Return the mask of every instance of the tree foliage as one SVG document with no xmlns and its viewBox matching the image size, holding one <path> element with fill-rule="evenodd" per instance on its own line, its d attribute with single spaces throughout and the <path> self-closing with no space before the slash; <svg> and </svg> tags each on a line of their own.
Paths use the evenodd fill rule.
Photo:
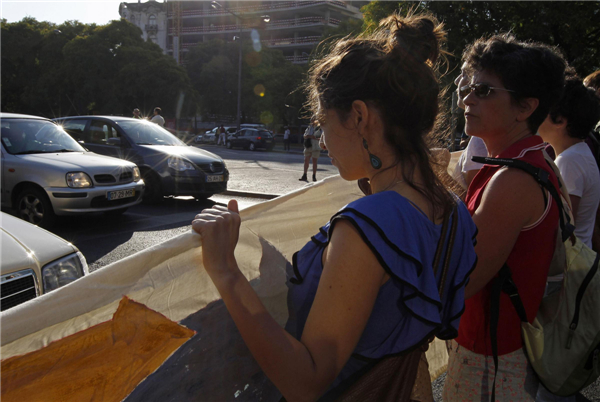
<svg viewBox="0 0 600 402">
<path fill-rule="evenodd" d="M 464 48 L 478 38 L 504 32 L 513 32 L 519 39 L 539 41 L 559 48 L 567 60 L 582 77 L 600 68 L 600 1 L 568 1 L 510 2 L 457 1 L 395 2 L 374 1 L 360 9 L 364 14 L 364 30 L 372 30 L 381 19 L 397 11 L 403 16 L 411 9 L 417 12 L 423 10 L 431 12 L 443 23 L 448 34 L 447 50 L 454 56 L 449 58 L 450 71 L 457 71 Z"/>
<path fill-rule="evenodd" d="M 242 122 L 261 122 L 265 124 L 289 124 L 290 117 L 287 105 L 293 102 L 291 93 L 300 85 L 305 74 L 305 69 L 300 66 L 292 64 L 285 60 L 281 51 L 260 46 L 256 42 L 244 41 L 242 52 Z M 200 44 L 191 50 L 187 58 L 187 70 L 193 86 L 199 94 L 199 105 L 201 113 L 206 116 L 222 117 L 224 115 L 235 119 L 237 112 L 239 46 L 237 42 L 227 43 L 217 38 Z"/>
<path fill-rule="evenodd" d="M 141 30 L 125 20 L 115 21 L 103 26 L 87 25 L 72 20 L 58 25 L 27 18 L 15 23 L 2 22 L 2 111 L 34 114 L 49 117 L 94 113 L 102 114 L 129 115 L 133 108 L 139 107 L 144 114 L 149 114 L 154 107 L 161 106 L 167 116 L 176 116 L 180 96 L 184 99 L 181 115 L 195 114 L 196 108 L 196 99 L 185 70 L 177 65 L 173 58 L 163 54 L 158 46 L 141 38 Z"/>
</svg>

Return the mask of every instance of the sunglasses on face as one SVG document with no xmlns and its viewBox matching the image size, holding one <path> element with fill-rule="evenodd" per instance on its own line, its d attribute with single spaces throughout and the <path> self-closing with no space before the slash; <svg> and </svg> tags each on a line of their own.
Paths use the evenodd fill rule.
<svg viewBox="0 0 600 402">
<path fill-rule="evenodd" d="M 472 91 L 479 98 L 483 98 L 489 96 L 493 90 L 501 90 L 509 92 L 516 92 L 516 91 L 503 88 L 493 87 L 487 84 L 481 83 L 476 84 L 471 84 L 463 86 L 459 88 L 459 96 L 463 99 L 467 97 Z"/>
</svg>

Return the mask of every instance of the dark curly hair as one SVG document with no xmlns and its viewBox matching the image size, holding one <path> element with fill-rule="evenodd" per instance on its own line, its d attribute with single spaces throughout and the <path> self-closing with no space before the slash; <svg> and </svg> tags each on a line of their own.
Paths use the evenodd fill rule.
<svg viewBox="0 0 600 402">
<path fill-rule="evenodd" d="M 361 100 L 376 107 L 382 115 L 385 139 L 394 149 L 396 156 L 395 166 L 401 164 L 403 180 L 412 187 L 433 201 L 434 213 L 446 212 L 455 202 L 433 170 L 427 137 L 436 123 L 439 108 L 440 90 L 437 73 L 438 60 L 443 53 L 440 46 L 445 39 L 445 32 L 435 18 L 429 15 L 411 15 L 404 17 L 394 14 L 381 21 L 378 30 L 371 34 L 364 34 L 356 38 L 344 38 L 333 44 L 331 52 L 313 66 L 310 71 L 306 89 L 308 96 L 308 107 L 322 122 L 326 110 L 335 110 L 342 120 L 346 119 L 355 100 Z M 420 169 L 423 183 L 417 185 L 413 179 L 415 167 Z"/>
<path fill-rule="evenodd" d="M 515 91 L 510 93 L 512 101 L 518 104 L 526 98 L 535 98 L 539 100 L 539 104 L 528 120 L 528 127 L 532 133 L 536 133 L 539 127 L 549 113 L 550 109 L 560 98 L 564 84 L 565 71 L 567 64 L 563 57 L 557 49 L 541 43 L 520 41 L 512 34 L 493 35 L 490 39 L 480 38 L 466 48 L 463 54 L 463 60 L 466 64 L 467 71 L 472 74 L 476 71 L 488 71 L 498 76 L 505 88 Z"/>
<path fill-rule="evenodd" d="M 559 117 L 563 117 L 567 119 L 567 132 L 570 137 L 585 139 L 600 119 L 600 99 L 592 88 L 587 88 L 583 83 L 581 79 L 577 77 L 569 77 L 566 81 L 563 94 L 559 101 L 551 110 L 549 115 L 554 123 L 558 122 Z"/>
</svg>

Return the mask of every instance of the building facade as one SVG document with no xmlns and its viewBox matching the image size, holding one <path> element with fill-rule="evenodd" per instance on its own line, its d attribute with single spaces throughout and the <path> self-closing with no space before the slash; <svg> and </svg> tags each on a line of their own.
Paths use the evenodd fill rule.
<svg viewBox="0 0 600 402">
<path fill-rule="evenodd" d="M 141 28 L 145 40 L 150 39 L 161 47 L 165 53 L 173 56 L 180 64 L 184 63 L 187 52 L 199 43 L 219 38 L 230 42 L 241 35 L 245 39 L 250 38 L 264 46 L 281 50 L 288 61 L 295 63 L 307 63 L 311 52 L 320 42 L 323 32 L 329 27 L 337 27 L 343 20 L 363 20 L 359 8 L 369 1 L 239 1 L 181 1 L 175 0 L 160 2 L 151 0 L 143 3 L 120 3 L 119 12 L 121 16 Z"/>
</svg>

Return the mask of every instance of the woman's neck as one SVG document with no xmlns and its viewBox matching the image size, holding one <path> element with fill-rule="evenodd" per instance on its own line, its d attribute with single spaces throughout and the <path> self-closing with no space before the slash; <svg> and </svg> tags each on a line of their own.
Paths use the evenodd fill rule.
<svg viewBox="0 0 600 402">
<path fill-rule="evenodd" d="M 404 182 L 403 177 L 402 171 L 399 165 L 395 167 L 384 171 L 379 172 L 375 171 L 369 178 L 372 193 L 376 193 L 389 190 L 394 190 L 399 185 Z"/>
<path fill-rule="evenodd" d="M 526 127 L 522 127 L 520 130 L 516 130 L 508 133 L 507 135 L 484 138 L 484 142 L 488 151 L 488 156 L 494 157 L 500 154 L 505 150 L 515 143 L 525 138 L 529 137 L 533 135 L 530 130 Z"/>
</svg>

